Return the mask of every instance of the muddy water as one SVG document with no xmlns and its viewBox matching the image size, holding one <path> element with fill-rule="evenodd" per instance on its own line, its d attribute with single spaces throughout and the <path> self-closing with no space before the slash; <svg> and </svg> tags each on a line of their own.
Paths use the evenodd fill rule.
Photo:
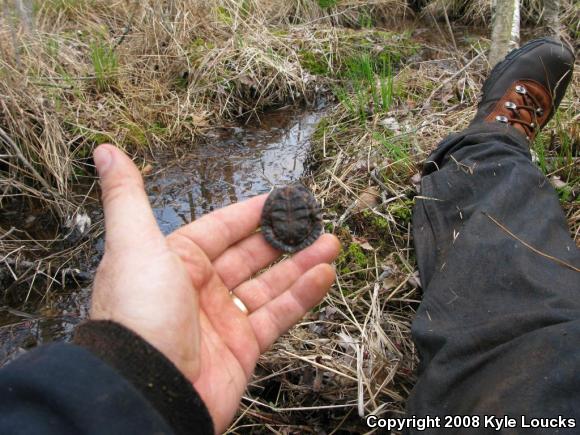
<svg viewBox="0 0 580 435">
<path fill-rule="evenodd" d="M 322 110 L 300 111 L 286 109 L 273 112 L 263 116 L 260 123 L 238 126 L 216 130 L 209 135 L 206 143 L 176 160 L 174 156 L 160 159 L 154 166 L 152 174 L 147 177 L 146 183 L 147 191 L 160 227 L 165 234 L 210 211 L 270 190 L 274 186 L 286 184 L 296 180 L 303 174 L 305 161 L 310 148 L 310 139 L 322 114 Z M 87 316 L 90 293 L 90 288 L 66 289 L 41 302 L 38 309 L 24 311 L 0 305 L 0 366 L 30 348 L 44 343 L 69 339 L 75 325 Z M 87 267 L 94 272 L 104 242 L 100 240 L 95 243 L 95 261 Z"/>
</svg>

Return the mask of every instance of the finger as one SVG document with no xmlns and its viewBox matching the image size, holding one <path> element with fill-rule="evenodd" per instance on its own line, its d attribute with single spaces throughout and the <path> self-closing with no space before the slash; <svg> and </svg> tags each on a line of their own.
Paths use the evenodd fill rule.
<svg viewBox="0 0 580 435">
<path fill-rule="evenodd" d="M 261 351 L 266 351 L 274 341 L 296 323 L 313 307 L 322 300 L 335 279 L 335 272 L 332 266 L 325 264 L 321 264 L 311 269 L 299 279 L 286 291 L 250 315 L 249 318 Z"/>
<path fill-rule="evenodd" d="M 213 263 L 215 269 L 222 279 L 228 289 L 232 289 L 244 281 L 248 279 L 254 274 L 270 264 L 280 257 L 281 252 L 267 243 L 262 234 L 257 233 L 252 235 L 232 246 L 220 255 Z"/>
<path fill-rule="evenodd" d="M 230 246 L 245 238 L 255 231 L 259 224 L 263 205 L 266 199 L 267 195 L 260 195 L 215 211 L 175 231 L 170 237 L 177 233 L 181 236 L 187 237 L 203 249 L 210 260 L 214 260 Z"/>
<path fill-rule="evenodd" d="M 100 177 L 105 218 L 107 248 L 135 246 L 153 238 L 157 238 L 161 236 L 144 189 L 143 181 L 139 171 L 128 156 L 113 145 L 106 144 L 98 147 L 94 152 L 94 160 Z"/>
<path fill-rule="evenodd" d="M 324 263 L 330 263 L 337 257 L 340 250 L 340 243 L 336 237 L 329 234 L 325 234 L 318 239 L 313 245 L 304 250 L 299 252 L 292 257 L 276 265 L 259 276 L 243 283 L 234 289 L 234 293 L 246 305 L 250 312 L 254 312 L 262 306 L 275 298 L 291 286 L 297 280 L 310 269 L 319 264 Z"/>
</svg>

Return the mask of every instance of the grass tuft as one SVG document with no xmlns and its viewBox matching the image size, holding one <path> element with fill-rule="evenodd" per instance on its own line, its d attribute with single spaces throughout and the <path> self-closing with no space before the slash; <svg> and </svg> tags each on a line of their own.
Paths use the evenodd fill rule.
<svg viewBox="0 0 580 435">
<path fill-rule="evenodd" d="M 118 61 L 117 56 L 112 47 L 102 41 L 98 41 L 90 44 L 90 56 L 95 76 L 97 89 L 102 92 L 108 91 L 114 85 L 118 68 Z"/>
</svg>

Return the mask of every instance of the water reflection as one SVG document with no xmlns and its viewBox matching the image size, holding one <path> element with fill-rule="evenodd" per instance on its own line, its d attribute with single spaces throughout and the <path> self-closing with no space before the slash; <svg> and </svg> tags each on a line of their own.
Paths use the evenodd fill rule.
<svg viewBox="0 0 580 435">
<path fill-rule="evenodd" d="M 310 147 L 310 138 L 320 117 L 318 112 L 307 112 L 300 115 L 287 111 L 281 111 L 269 116 L 267 126 L 240 128 L 235 128 L 225 136 L 221 133 L 217 133 L 210 137 L 206 146 L 200 147 L 191 155 L 177 162 L 170 164 L 168 168 L 147 182 L 151 202 L 153 206 L 155 215 L 162 230 L 166 234 L 197 217 L 216 209 L 270 190 L 274 186 L 286 184 L 298 179 L 304 171 L 304 163 Z"/>
</svg>

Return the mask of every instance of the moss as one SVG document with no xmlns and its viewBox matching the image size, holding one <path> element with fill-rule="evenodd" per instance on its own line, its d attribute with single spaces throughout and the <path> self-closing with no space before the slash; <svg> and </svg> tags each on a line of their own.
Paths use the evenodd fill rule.
<svg viewBox="0 0 580 435">
<path fill-rule="evenodd" d="M 126 130 L 125 141 L 130 144 L 140 147 L 145 147 L 148 143 L 148 139 L 146 134 L 146 130 L 137 124 L 132 122 L 128 122 L 123 125 L 124 129 Z"/>
<path fill-rule="evenodd" d="M 109 143 L 113 142 L 113 140 L 112 136 L 106 133 L 100 132 L 94 132 L 85 137 L 91 142 L 95 145 L 99 145 L 105 143 Z"/>
<path fill-rule="evenodd" d="M 169 130 L 162 122 L 156 121 L 158 122 L 155 122 L 149 127 L 148 132 L 157 136 L 160 137 L 166 136 L 169 132 Z"/>
<path fill-rule="evenodd" d="M 206 45 L 206 41 L 204 38 L 200 37 L 195 37 L 191 42 L 189 47 L 191 48 L 189 49 L 195 49 L 204 48 Z"/>
<path fill-rule="evenodd" d="M 320 7 L 324 9 L 333 7 L 337 5 L 338 4 L 338 0 L 318 0 L 318 3 Z"/>
<path fill-rule="evenodd" d="M 348 273 L 354 270 L 354 271 L 368 267 L 369 262 L 366 253 L 358 243 L 351 242 L 346 249 L 343 249 L 336 262 L 337 266 L 341 273 Z"/>
<path fill-rule="evenodd" d="M 306 50 L 301 50 L 299 53 L 299 57 L 302 67 L 312 74 L 321 76 L 325 76 L 329 75 L 329 67 L 327 62 L 323 55 L 314 53 L 314 52 Z"/>
<path fill-rule="evenodd" d="M 190 43 L 187 50 L 190 60 L 195 60 L 209 51 L 215 48 L 215 43 L 200 37 L 196 37 Z"/>
<path fill-rule="evenodd" d="M 356 264 L 361 267 L 367 267 L 367 258 L 363 250 L 358 243 L 351 243 L 347 249 L 348 254 L 354 262 Z"/>
<path fill-rule="evenodd" d="M 271 30 L 271 34 L 274 36 L 278 37 L 283 38 L 287 37 L 289 34 L 288 30 L 279 28 L 274 28 L 276 29 Z"/>
<path fill-rule="evenodd" d="M 313 138 L 316 140 L 322 140 L 326 135 L 329 129 L 329 124 L 330 126 L 329 120 L 327 117 L 323 117 L 318 123 L 315 130 L 313 134 Z"/>
<path fill-rule="evenodd" d="M 378 215 L 369 210 L 363 210 L 362 213 L 364 219 L 378 232 L 382 234 L 389 229 L 389 225 L 388 220 Z M 373 231 L 368 231 L 371 233 Z"/>
<path fill-rule="evenodd" d="M 387 208 L 389 213 L 399 220 L 405 223 L 410 222 L 412 217 L 412 212 L 414 201 L 410 199 L 403 199 L 390 204 Z"/>
</svg>

